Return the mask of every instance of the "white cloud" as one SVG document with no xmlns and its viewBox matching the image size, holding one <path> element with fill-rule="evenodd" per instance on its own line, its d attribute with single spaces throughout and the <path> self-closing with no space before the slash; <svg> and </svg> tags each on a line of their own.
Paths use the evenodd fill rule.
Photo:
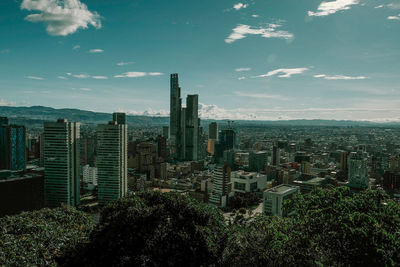
<svg viewBox="0 0 400 267">
<path fill-rule="evenodd" d="M 75 50 L 79 49 L 80 47 L 80 45 L 75 45 L 75 47 L 74 45 L 72 49 Z"/>
<path fill-rule="evenodd" d="M 0 106 L 15 106 L 16 104 L 16 102 L 9 102 L 3 99 L 0 99 Z"/>
<path fill-rule="evenodd" d="M 359 80 L 368 79 L 368 77 L 362 76 L 354 76 L 336 75 L 330 76 L 323 74 L 317 74 L 319 75 L 314 75 L 315 78 L 322 78 L 328 80 Z"/>
<path fill-rule="evenodd" d="M 301 74 L 309 69 L 307 68 L 291 68 L 289 69 L 278 69 L 271 71 L 268 72 L 268 73 L 252 77 L 255 78 L 260 78 L 274 76 L 278 74 L 281 74 L 277 76 L 280 78 L 289 78 L 293 75 Z"/>
<path fill-rule="evenodd" d="M 236 5 L 235 3 L 233 7 L 235 10 L 239 10 L 243 8 L 244 9 L 248 7 L 248 4 L 238 3 Z"/>
<path fill-rule="evenodd" d="M 105 51 L 101 49 L 92 49 L 88 51 L 90 52 L 88 53 L 102 53 Z"/>
<path fill-rule="evenodd" d="M 0 54 L 7 54 L 11 51 L 8 49 L 4 49 L 0 51 Z"/>
<path fill-rule="evenodd" d="M 80 88 L 80 90 L 85 91 L 90 91 L 93 89 L 89 88 Z"/>
<path fill-rule="evenodd" d="M 64 76 L 59 76 L 56 78 L 60 79 L 67 80 L 68 78 Z"/>
<path fill-rule="evenodd" d="M 319 6 L 317 10 L 319 10 L 317 12 L 309 11 L 308 12 L 308 16 L 325 16 L 333 14 L 339 11 L 352 9 L 350 8 L 352 7 L 350 6 L 359 4 L 361 2 L 358 0 L 338 0 L 334 1 L 331 1 L 327 2 L 323 1 Z"/>
<path fill-rule="evenodd" d="M 76 74 L 71 76 L 73 76 L 73 77 L 81 79 L 85 79 L 90 77 L 90 75 L 86 74 Z M 69 75 L 68 72 L 67 75 Z"/>
<path fill-rule="evenodd" d="M 243 80 L 247 78 L 243 76 L 241 77 L 239 77 L 238 80 Z"/>
<path fill-rule="evenodd" d="M 382 4 L 375 7 L 377 9 L 386 7 L 385 8 L 395 9 L 394 10 L 400 9 L 400 3 L 390 3 L 388 4 Z"/>
<path fill-rule="evenodd" d="M 135 63 L 133 62 L 120 62 L 116 64 L 119 66 L 123 66 Z"/>
<path fill-rule="evenodd" d="M 106 76 L 90 76 L 94 79 L 108 79 L 108 77 Z"/>
<path fill-rule="evenodd" d="M 400 20 L 400 13 L 399 15 L 393 16 L 388 16 L 387 19 L 390 20 Z"/>
<path fill-rule="evenodd" d="M 247 37 L 247 35 L 259 35 L 264 38 L 278 38 L 289 39 L 293 38 L 293 34 L 286 31 L 278 30 L 276 29 L 278 28 L 282 26 L 283 25 L 275 24 L 268 24 L 268 26 L 264 27 L 257 27 L 253 28 L 248 25 L 240 24 L 231 31 L 233 31 L 228 38 L 224 39 L 226 43 L 232 43 L 236 41 L 237 40 L 242 39 Z"/>
<path fill-rule="evenodd" d="M 258 14 L 257 14 L 250 15 L 254 18 L 258 18 L 260 16 Z"/>
<path fill-rule="evenodd" d="M 235 69 L 236 72 L 249 71 L 252 69 L 248 67 L 244 68 L 239 68 Z"/>
<path fill-rule="evenodd" d="M 244 97 L 245 97 L 261 99 L 283 99 L 285 98 L 280 95 L 273 95 L 261 93 L 255 93 L 241 92 L 237 91 L 233 93 L 237 96 Z"/>
<path fill-rule="evenodd" d="M 36 11 L 39 13 L 27 15 L 24 20 L 35 23 L 42 22 L 46 25 L 46 31 L 51 35 L 60 36 L 64 36 L 75 33 L 80 28 L 87 29 L 89 24 L 97 28 L 101 28 L 100 15 L 96 12 L 89 11 L 86 5 L 78 0 L 66 0 L 62 1 L 56 0 L 22 0 L 21 9 L 31 11 Z"/>
<path fill-rule="evenodd" d="M 116 112 L 124 112 L 128 115 L 145 116 L 162 117 L 170 116 L 169 115 L 169 111 L 165 110 L 154 110 L 150 108 L 148 108 L 148 109 L 144 111 L 139 111 L 131 110 L 129 111 L 119 110 Z"/>
<path fill-rule="evenodd" d="M 113 76 L 116 78 L 133 78 L 149 76 L 156 76 L 163 75 L 163 73 L 157 72 L 128 72 L 121 74 Z"/>
<path fill-rule="evenodd" d="M 40 80 L 44 80 L 44 78 L 36 76 L 26 76 L 25 78 L 29 79 Z"/>
</svg>

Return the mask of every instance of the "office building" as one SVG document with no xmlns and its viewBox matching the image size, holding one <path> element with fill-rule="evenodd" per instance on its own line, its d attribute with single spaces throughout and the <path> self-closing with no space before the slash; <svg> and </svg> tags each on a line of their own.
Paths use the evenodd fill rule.
<svg viewBox="0 0 400 267">
<path fill-rule="evenodd" d="M 185 133 L 181 135 L 185 135 L 185 160 L 189 161 L 198 159 L 199 134 L 199 129 L 198 106 L 198 95 L 188 95 L 186 100 L 185 123 Z"/>
<path fill-rule="evenodd" d="M 171 74 L 170 81 L 170 148 L 171 152 L 170 154 L 172 159 L 178 159 L 180 156 L 180 152 L 181 126 L 180 128 L 181 122 L 181 108 L 182 104 L 181 93 L 181 88 L 179 87 L 179 83 L 178 74 L 174 73 L 176 74 Z"/>
<path fill-rule="evenodd" d="M 226 164 L 220 164 L 222 165 L 217 165 L 214 169 L 213 187 L 209 201 L 212 204 L 219 207 L 226 207 L 229 195 L 231 191 L 231 171 L 230 167 Z"/>
<path fill-rule="evenodd" d="M 119 112 L 115 112 L 114 114 L 113 112 L 113 121 L 117 122 L 117 124 L 126 124 L 126 114 L 124 113 Z"/>
<path fill-rule="evenodd" d="M 0 169 L 17 170 L 25 170 L 26 166 L 26 157 L 27 159 L 26 150 L 26 130 L 24 126 L 12 125 L 7 125 L 8 121 L 6 117 L 1 117 L 2 125 L 0 125 Z"/>
<path fill-rule="evenodd" d="M 268 157 L 268 153 L 265 151 L 258 151 L 256 152 L 251 152 L 249 155 L 249 163 L 248 161 L 250 171 L 260 172 L 261 171 L 265 171 L 267 165 Z"/>
<path fill-rule="evenodd" d="M 209 139 L 212 139 L 218 141 L 218 124 L 215 122 L 213 122 L 209 124 Z"/>
<path fill-rule="evenodd" d="M 185 160 L 186 152 L 186 121 L 186 108 L 182 108 L 181 111 L 180 119 L 181 121 L 180 126 L 179 145 L 178 143 L 179 158 L 182 162 L 183 161 Z"/>
<path fill-rule="evenodd" d="M 119 124 L 115 121 L 108 124 L 102 124 L 98 125 L 97 136 L 97 151 L 96 166 L 98 169 L 98 199 L 100 205 L 105 205 L 111 201 L 126 196 L 127 192 L 127 151 L 128 147 L 127 140 L 127 125 L 123 124 Z"/>
<path fill-rule="evenodd" d="M 60 119 L 56 122 L 46 122 L 44 125 L 44 156 L 45 178 L 45 192 L 46 206 L 55 207 L 65 204 L 75 206 L 80 205 L 80 124 L 75 122 L 69 122 L 65 119 Z"/>
<path fill-rule="evenodd" d="M 231 173 L 232 189 L 233 193 L 249 193 L 253 192 L 262 191 L 266 189 L 267 187 L 267 176 L 264 174 L 262 174 L 255 172 L 236 171 Z"/>
<path fill-rule="evenodd" d="M 279 150 L 278 146 L 274 145 L 273 147 L 272 154 L 272 165 L 275 166 L 279 166 L 280 164 L 280 148 Z"/>
<path fill-rule="evenodd" d="M 358 152 L 354 152 L 350 153 L 348 160 L 348 177 L 349 187 L 357 189 L 364 189 L 368 188 L 369 184 L 369 179 L 367 165 L 367 160 L 363 153 L 359 150 Z"/>
<path fill-rule="evenodd" d="M 347 172 L 347 163 L 348 161 L 347 156 L 349 154 L 345 151 L 339 151 L 340 161 L 340 170 L 346 172 Z"/>
<path fill-rule="evenodd" d="M 291 185 L 284 184 L 265 190 L 263 195 L 264 203 L 264 212 L 266 215 L 273 216 L 275 215 L 283 217 L 290 215 L 294 212 L 293 211 L 283 210 L 284 201 L 292 198 L 299 193 L 299 187 Z"/>
<path fill-rule="evenodd" d="M 169 139 L 169 127 L 167 126 L 163 126 L 162 131 L 162 135 L 164 138 Z"/>
<path fill-rule="evenodd" d="M 95 167 L 91 167 L 90 165 L 86 165 L 82 167 L 83 182 L 86 189 L 93 190 L 96 185 L 97 187 L 98 183 L 98 177 L 97 168 Z"/>
</svg>

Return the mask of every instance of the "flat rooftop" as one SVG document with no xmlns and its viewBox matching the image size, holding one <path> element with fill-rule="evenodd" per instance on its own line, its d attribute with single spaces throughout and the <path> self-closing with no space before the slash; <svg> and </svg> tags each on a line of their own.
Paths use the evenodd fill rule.
<svg viewBox="0 0 400 267">
<path fill-rule="evenodd" d="M 271 188 L 264 191 L 265 192 L 266 192 L 278 194 L 284 194 L 288 192 L 293 190 L 294 189 L 298 189 L 298 187 L 296 186 L 284 184 Z"/>
</svg>

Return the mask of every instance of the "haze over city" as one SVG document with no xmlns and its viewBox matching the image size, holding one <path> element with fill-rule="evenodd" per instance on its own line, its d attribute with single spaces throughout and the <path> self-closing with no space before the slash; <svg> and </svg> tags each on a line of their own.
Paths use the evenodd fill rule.
<svg viewBox="0 0 400 267">
<path fill-rule="evenodd" d="M 224 119 L 280 120 L 291 119 L 317 119 L 391 121 L 400 121 L 399 97 L 400 41 L 400 1 L 342 0 L 328 2 L 314 1 L 227 1 L 154 1 L 133 1 L 25 0 L 21 1 L 1 1 L 0 6 L 1 11 L 0 28 L 2 39 L 0 46 L 0 105 L 23 106 L 41 105 L 59 108 L 74 108 L 104 112 L 123 111 L 129 114 L 161 115 L 168 116 L 169 74 L 178 72 L 185 94 L 199 94 L 199 115 L 203 118 Z"/>
</svg>

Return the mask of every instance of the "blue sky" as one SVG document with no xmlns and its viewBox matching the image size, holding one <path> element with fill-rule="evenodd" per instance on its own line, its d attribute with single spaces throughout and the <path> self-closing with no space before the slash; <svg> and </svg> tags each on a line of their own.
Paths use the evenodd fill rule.
<svg viewBox="0 0 400 267">
<path fill-rule="evenodd" d="M 0 3 L 0 105 L 41 105 L 59 108 L 65 107 L 107 112 L 124 111 L 133 114 L 167 114 L 169 109 L 169 74 L 179 72 L 183 98 L 188 94 L 199 93 L 201 117 L 243 119 L 341 119 L 387 121 L 400 121 L 400 0 L 340 0 L 324 2 L 320 0 L 250 0 L 246 1 L 214 0 L 190 1 L 178 0 L 64 0 L 27 0 L 19 1 L 7 0 Z"/>
</svg>

